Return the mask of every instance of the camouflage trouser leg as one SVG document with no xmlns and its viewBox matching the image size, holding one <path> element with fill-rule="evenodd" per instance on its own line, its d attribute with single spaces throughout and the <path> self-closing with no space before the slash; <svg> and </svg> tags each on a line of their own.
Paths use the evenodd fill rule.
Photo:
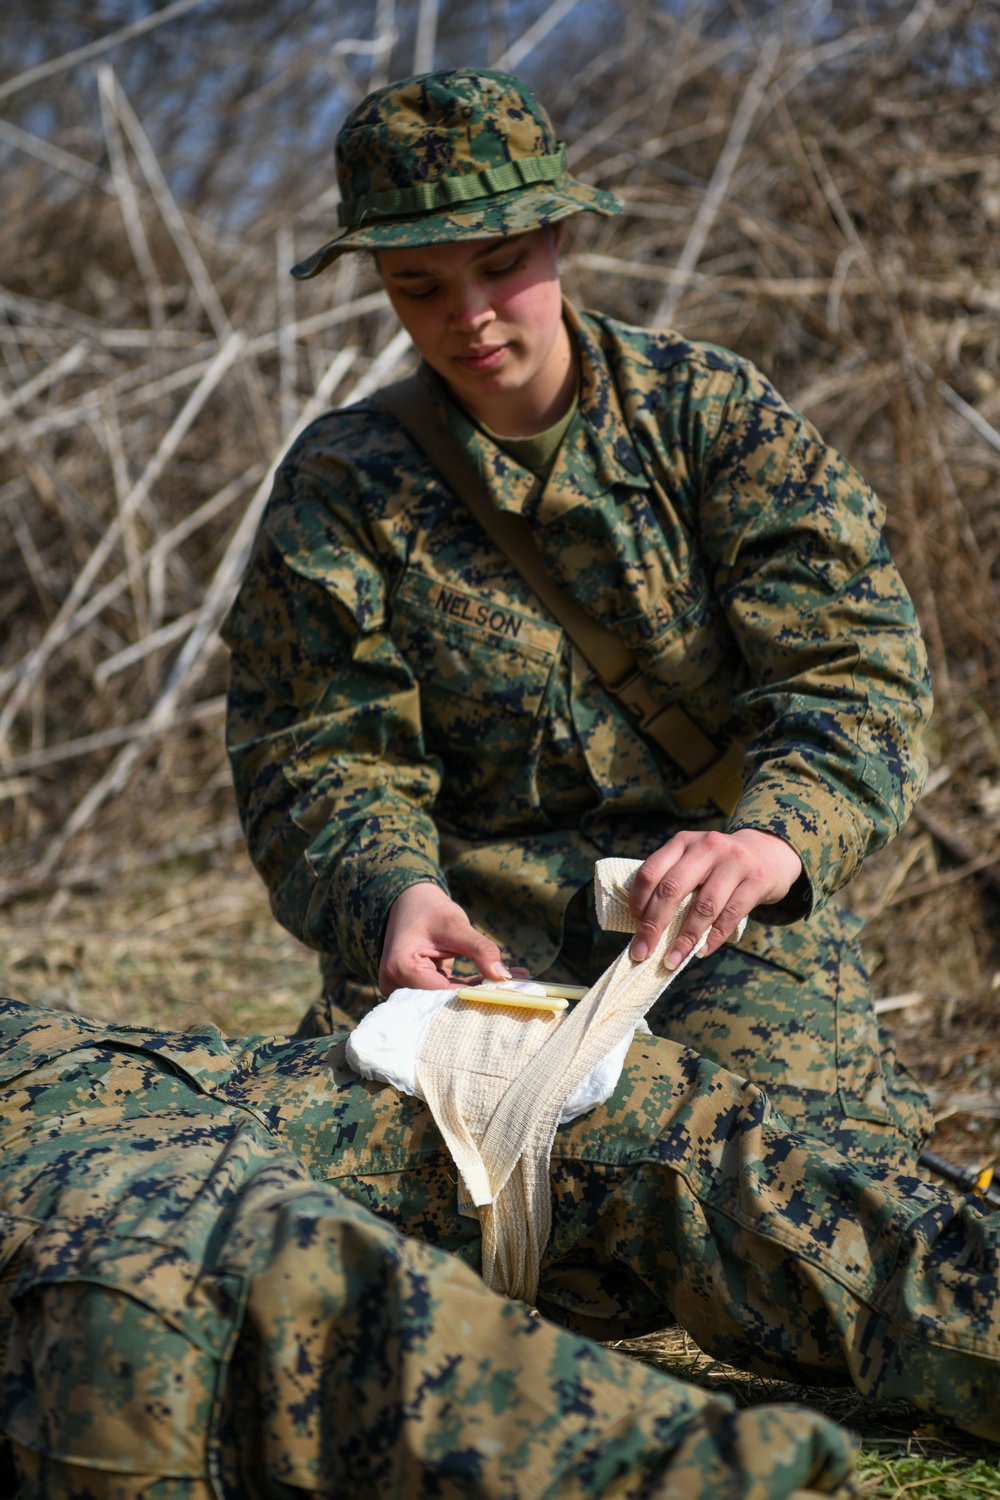
<svg viewBox="0 0 1000 1500">
<path fill-rule="evenodd" d="M 934 1121 L 925 1092 L 899 1062 L 890 1036 L 877 1025 L 869 979 L 856 940 L 862 922 L 833 902 L 807 921 L 783 927 L 750 922 L 743 939 L 685 967 L 646 1017 L 654 1033 L 682 1043 L 763 1088 L 786 1123 L 837 1146 L 842 1153 L 864 1160 L 893 1159 L 910 1166 Z M 551 969 L 548 978 L 585 976 L 587 983 L 621 951 L 622 935 L 600 932 L 589 890 L 576 896 L 567 915 L 566 970 Z"/>
<path fill-rule="evenodd" d="M 806 1135 L 790 1133 L 759 1089 L 678 1044 L 654 1038 L 633 1043 L 620 1084 L 607 1104 L 557 1131 L 552 1155 L 553 1231 L 542 1262 L 538 1308 L 564 1325 L 605 1340 L 653 1330 L 677 1319 L 706 1351 L 764 1374 L 816 1383 L 848 1379 L 869 1396 L 904 1398 L 1000 1441 L 1000 1214 L 984 1215 L 978 1198 L 951 1197 L 897 1168 L 890 1158 L 862 1166 Z M 385 1085 L 359 1081 L 343 1063 L 343 1043 L 331 1040 L 285 1045 L 255 1067 L 245 1086 L 254 1101 L 270 1100 L 270 1122 L 316 1172 L 381 1217 L 479 1266 L 478 1225 L 456 1215 L 454 1168 L 425 1106 Z M 323 1111 L 306 1109 L 284 1081 L 319 1047 L 327 1058 L 327 1096 Z"/>
</svg>

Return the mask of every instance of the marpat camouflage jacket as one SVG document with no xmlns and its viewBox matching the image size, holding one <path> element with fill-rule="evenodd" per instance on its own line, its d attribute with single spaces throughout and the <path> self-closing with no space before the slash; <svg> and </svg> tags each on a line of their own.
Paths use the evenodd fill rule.
<svg viewBox="0 0 1000 1500">
<path fill-rule="evenodd" d="M 337 971 L 376 977 L 385 918 L 395 896 L 419 879 L 442 884 L 513 961 L 541 972 L 559 951 L 563 907 L 605 852 L 644 858 L 680 827 L 719 825 L 713 808 L 681 816 L 671 795 L 684 778 L 641 734 L 524 582 L 375 397 L 319 418 L 296 442 L 281 466 L 239 595 L 222 632 L 232 651 L 227 741 L 248 845 L 280 921 L 305 943 L 334 955 Z M 784 837 L 802 857 L 804 875 L 772 921 L 801 918 L 850 878 L 863 858 L 897 832 L 923 782 L 922 730 L 931 706 L 925 655 L 912 605 L 880 534 L 885 512 L 869 486 L 747 362 L 728 351 L 566 309 L 581 355 L 580 405 L 544 486 L 472 424 L 431 371 L 423 369 L 450 430 L 477 462 L 496 505 L 528 516 L 551 573 L 567 592 L 621 636 L 664 705 L 677 700 L 721 749 L 735 733 L 748 741 L 742 798 L 728 828 L 762 828 Z"/>
</svg>

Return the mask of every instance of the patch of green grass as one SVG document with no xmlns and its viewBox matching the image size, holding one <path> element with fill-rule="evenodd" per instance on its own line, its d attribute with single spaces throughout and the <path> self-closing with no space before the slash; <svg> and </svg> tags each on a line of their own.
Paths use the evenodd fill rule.
<svg viewBox="0 0 1000 1500">
<path fill-rule="evenodd" d="M 858 1487 L 865 1500 L 934 1500 L 982 1500 L 1000 1495 L 1000 1467 L 983 1459 L 970 1463 L 964 1458 L 946 1459 L 926 1458 L 912 1453 L 896 1456 L 888 1455 L 862 1448 L 858 1458 Z"/>
</svg>

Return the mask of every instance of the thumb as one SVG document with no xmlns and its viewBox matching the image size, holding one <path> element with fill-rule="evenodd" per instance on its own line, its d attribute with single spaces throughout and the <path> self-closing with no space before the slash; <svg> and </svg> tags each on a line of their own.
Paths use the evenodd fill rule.
<svg viewBox="0 0 1000 1500">
<path fill-rule="evenodd" d="M 462 955 L 472 960 L 483 977 L 495 981 L 509 980 L 512 976 L 510 971 L 504 963 L 499 946 L 469 925 L 467 939 L 462 946 Z"/>
</svg>

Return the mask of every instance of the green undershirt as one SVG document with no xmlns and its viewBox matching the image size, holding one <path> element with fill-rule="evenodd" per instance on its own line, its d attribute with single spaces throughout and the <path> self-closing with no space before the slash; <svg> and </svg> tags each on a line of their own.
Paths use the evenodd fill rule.
<svg viewBox="0 0 1000 1500">
<path fill-rule="evenodd" d="M 514 438 L 497 435 L 482 422 L 478 424 L 494 443 L 513 458 L 520 465 L 544 480 L 548 477 L 560 445 L 578 409 L 579 399 L 577 390 L 568 409 L 557 422 L 542 432 L 528 437 Z"/>
</svg>

